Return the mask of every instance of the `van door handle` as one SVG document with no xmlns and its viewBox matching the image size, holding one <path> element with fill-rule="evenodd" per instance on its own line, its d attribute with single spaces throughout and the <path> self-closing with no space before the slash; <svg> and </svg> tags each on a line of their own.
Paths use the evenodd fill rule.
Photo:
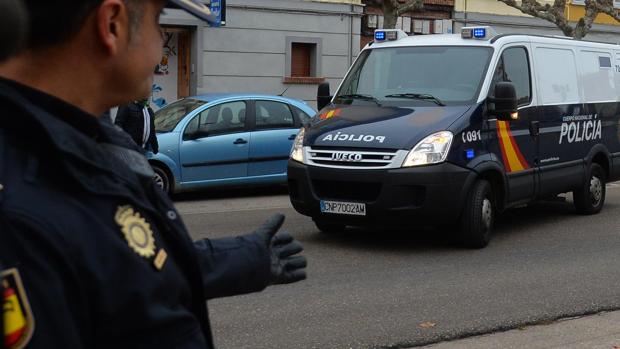
<svg viewBox="0 0 620 349">
<path fill-rule="evenodd" d="M 531 121 L 530 124 L 530 132 L 531 136 L 535 136 L 533 137 L 539 136 L 539 121 Z"/>
<path fill-rule="evenodd" d="M 296 138 L 296 134 L 293 134 L 289 136 L 288 139 L 289 140 L 294 140 Z"/>
<path fill-rule="evenodd" d="M 248 143 L 247 140 L 240 138 L 236 139 L 233 143 L 234 144 L 246 144 Z"/>
</svg>

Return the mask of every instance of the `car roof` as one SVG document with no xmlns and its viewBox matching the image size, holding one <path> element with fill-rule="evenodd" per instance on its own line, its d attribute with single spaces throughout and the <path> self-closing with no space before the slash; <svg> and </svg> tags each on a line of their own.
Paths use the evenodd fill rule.
<svg viewBox="0 0 620 349">
<path fill-rule="evenodd" d="M 208 93 L 187 97 L 190 98 L 211 102 L 223 99 L 242 98 L 265 98 L 303 102 L 299 99 L 288 97 L 273 95 L 262 94 L 252 93 Z"/>
</svg>

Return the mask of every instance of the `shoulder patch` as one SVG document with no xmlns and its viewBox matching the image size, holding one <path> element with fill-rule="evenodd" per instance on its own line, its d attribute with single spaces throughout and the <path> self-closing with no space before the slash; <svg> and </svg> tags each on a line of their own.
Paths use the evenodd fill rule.
<svg viewBox="0 0 620 349">
<path fill-rule="evenodd" d="M 3 331 L 4 337 L 4 346 L 9 349 L 20 349 L 25 347 L 31 339 L 34 332 L 34 319 L 27 296 L 21 278 L 17 269 L 13 268 L 0 272 L 2 287 L 2 312 L 4 327 Z"/>
<path fill-rule="evenodd" d="M 119 206 L 115 215 L 115 222 L 119 225 L 130 248 L 134 250 L 139 255 L 145 258 L 149 258 L 155 255 L 155 242 L 153 233 L 150 226 L 143 217 L 130 206 L 126 205 L 127 206 Z"/>
</svg>

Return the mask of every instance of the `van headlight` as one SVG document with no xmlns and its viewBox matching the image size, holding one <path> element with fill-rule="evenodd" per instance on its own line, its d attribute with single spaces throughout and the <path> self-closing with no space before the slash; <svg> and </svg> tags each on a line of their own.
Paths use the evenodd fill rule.
<svg viewBox="0 0 620 349">
<path fill-rule="evenodd" d="M 305 132 L 305 128 L 301 128 L 296 137 L 293 143 L 293 146 L 290 154 L 290 158 L 294 160 L 302 163 L 304 162 L 303 147 L 303 143 Z"/>
<path fill-rule="evenodd" d="M 449 131 L 441 131 L 425 138 L 414 147 L 409 153 L 403 163 L 402 167 L 410 167 L 440 163 L 446 160 L 453 137 L 453 134 Z"/>
</svg>

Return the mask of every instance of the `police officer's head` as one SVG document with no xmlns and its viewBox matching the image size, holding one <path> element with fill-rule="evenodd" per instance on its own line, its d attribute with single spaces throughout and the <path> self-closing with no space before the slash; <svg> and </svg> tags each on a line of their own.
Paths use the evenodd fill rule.
<svg viewBox="0 0 620 349">
<path fill-rule="evenodd" d="M 210 20 L 210 10 L 198 0 L 15 0 L 24 3 L 30 18 L 29 31 L 25 46 L 19 53 L 0 64 L 0 75 L 39 89 L 69 102 L 98 116 L 106 109 L 116 105 L 121 105 L 150 94 L 153 68 L 161 59 L 163 45 L 159 17 L 164 7 L 168 2 L 205 20 Z"/>
<path fill-rule="evenodd" d="M 27 27 L 27 17 L 25 7 L 21 0 L 0 0 L 0 44 L 0 62 L 3 61 L 20 50 L 25 43 Z"/>
<path fill-rule="evenodd" d="M 165 5 L 166 0 L 18 0 L 25 4 L 30 18 L 29 31 L 24 51 L 5 62 L 3 74 L 10 78 L 35 81 L 24 81 L 34 87 L 51 86 L 47 92 L 58 95 L 75 104 L 97 115 L 110 106 L 118 105 L 149 94 L 151 86 L 153 68 L 161 59 L 163 45 L 159 17 Z M 49 80 L 41 83 L 41 79 L 52 79 L 56 73 L 56 81 L 65 77 L 64 86 L 54 86 Z M 80 99 L 86 101 L 80 106 Z M 87 101 L 97 99 L 96 103 Z M 74 91 L 70 90 L 72 83 Z"/>
</svg>

